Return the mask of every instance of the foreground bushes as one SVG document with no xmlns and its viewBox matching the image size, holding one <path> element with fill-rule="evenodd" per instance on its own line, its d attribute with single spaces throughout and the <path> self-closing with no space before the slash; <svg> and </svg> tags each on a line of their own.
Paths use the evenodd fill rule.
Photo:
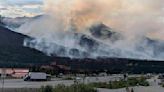
<svg viewBox="0 0 164 92">
<path fill-rule="evenodd" d="M 128 84 L 131 86 L 149 86 L 149 83 L 145 80 L 147 79 L 143 77 L 140 77 L 136 78 L 129 78 L 128 80 Z"/>
<path fill-rule="evenodd" d="M 51 86 L 42 86 L 40 90 L 40 92 L 53 92 L 53 87 Z"/>
<path fill-rule="evenodd" d="M 63 85 L 59 85 L 53 88 L 52 86 L 46 86 L 41 88 L 40 92 L 97 92 L 96 88 L 95 90 L 94 87 L 87 85 L 80 84 L 78 85 L 67 86 Z"/>
<path fill-rule="evenodd" d="M 91 86 L 98 88 L 106 88 L 113 89 L 124 88 L 130 86 L 149 86 L 149 84 L 146 80 L 146 78 L 142 77 L 138 77 L 140 78 L 130 78 L 126 81 L 122 80 L 118 81 L 114 81 L 106 83 L 94 83 L 88 84 Z"/>
<path fill-rule="evenodd" d="M 39 92 L 39 89 L 35 88 L 8 88 L 4 89 L 4 92 Z M 0 89 L 0 92 L 3 90 L 1 89 Z"/>
<path fill-rule="evenodd" d="M 41 88 L 37 89 L 24 88 L 14 89 L 5 89 L 4 92 L 99 92 L 93 87 L 88 85 L 80 84 L 78 85 L 70 85 L 72 86 L 59 85 L 55 87 L 49 86 L 42 86 Z M 0 91 L 1 92 L 1 89 Z"/>
</svg>

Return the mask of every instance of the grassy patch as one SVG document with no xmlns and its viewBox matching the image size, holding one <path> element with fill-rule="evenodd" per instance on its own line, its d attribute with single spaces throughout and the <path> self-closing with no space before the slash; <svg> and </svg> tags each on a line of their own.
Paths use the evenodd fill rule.
<svg viewBox="0 0 164 92">
<path fill-rule="evenodd" d="M 63 80 L 74 80 L 74 78 L 70 77 L 65 77 L 67 78 L 63 78 Z"/>
<path fill-rule="evenodd" d="M 4 92 L 39 92 L 39 89 L 31 88 L 8 88 L 4 89 Z M 3 90 L 1 89 L 0 89 L 0 92 Z"/>
<path fill-rule="evenodd" d="M 93 87 L 88 85 L 80 84 L 78 85 L 70 85 L 72 86 L 59 85 L 55 87 L 49 86 L 42 86 L 41 88 L 35 89 L 26 88 L 14 89 L 5 89 L 4 92 L 99 92 Z M 1 89 L 0 91 L 1 92 Z"/>
<path fill-rule="evenodd" d="M 98 88 L 104 88 L 113 89 L 124 88 L 130 86 L 149 86 L 149 84 L 146 80 L 146 78 L 140 77 L 138 78 L 130 78 L 126 81 L 122 80 L 118 81 L 114 81 L 106 83 L 94 83 L 88 84 L 91 86 Z"/>
<path fill-rule="evenodd" d="M 88 85 L 80 84 L 78 85 L 70 85 L 72 86 L 59 85 L 55 87 L 54 88 L 50 86 L 46 86 L 41 88 L 40 92 L 97 92 L 96 88 L 95 90 L 94 87 Z"/>
</svg>

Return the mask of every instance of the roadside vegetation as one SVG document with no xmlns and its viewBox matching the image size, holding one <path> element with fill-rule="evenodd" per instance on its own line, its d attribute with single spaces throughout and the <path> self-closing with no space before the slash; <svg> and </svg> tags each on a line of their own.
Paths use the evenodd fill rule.
<svg viewBox="0 0 164 92">
<path fill-rule="evenodd" d="M 69 86 L 59 85 L 55 87 L 53 92 L 97 92 L 97 91 L 94 87 L 82 84 L 78 84 L 80 85 L 73 85 Z"/>
<path fill-rule="evenodd" d="M 164 83 L 159 84 L 163 87 L 164 87 Z"/>
<path fill-rule="evenodd" d="M 79 85 L 64 86 L 66 85 L 57 85 L 56 87 L 48 86 L 43 86 L 39 89 L 27 89 L 23 88 L 19 89 L 5 89 L 4 92 L 98 92 L 94 87 L 82 84 L 77 84 Z"/>
<path fill-rule="evenodd" d="M 164 84 L 161 84 L 162 87 L 164 87 Z"/>
<path fill-rule="evenodd" d="M 98 88 L 102 88 L 115 89 L 128 87 L 131 86 L 129 87 L 136 86 L 149 86 L 149 84 L 146 80 L 146 78 L 142 77 L 138 77 L 140 78 L 129 78 L 126 82 L 125 80 L 115 81 L 108 82 L 104 83 L 106 82 L 102 83 L 94 83 L 88 84 L 91 86 Z"/>
<path fill-rule="evenodd" d="M 35 88 L 7 88 L 2 91 L 2 89 L 0 89 L 0 92 L 39 92 L 39 89 Z"/>
<path fill-rule="evenodd" d="M 97 92 L 97 91 L 94 87 L 82 84 L 78 84 L 80 85 L 70 85 L 72 86 L 59 85 L 53 88 L 52 86 L 43 86 L 40 90 L 39 92 Z"/>
<path fill-rule="evenodd" d="M 63 78 L 63 80 L 74 80 L 74 78 L 72 77 L 65 77 L 67 78 Z"/>
</svg>

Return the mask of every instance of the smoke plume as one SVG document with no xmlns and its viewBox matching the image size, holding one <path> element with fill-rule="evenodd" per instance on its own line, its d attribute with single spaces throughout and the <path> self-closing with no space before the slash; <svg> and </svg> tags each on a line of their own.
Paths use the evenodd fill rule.
<svg viewBox="0 0 164 92">
<path fill-rule="evenodd" d="M 44 8 L 45 14 L 42 16 L 32 21 L 30 21 L 24 24 L 19 28 L 17 30 L 22 33 L 30 36 L 35 39 L 25 39 L 24 44 L 25 46 L 33 48 L 42 51 L 48 55 L 55 55 L 64 57 L 81 58 L 90 57 L 88 58 L 105 57 L 121 57 L 128 58 L 151 59 L 163 59 L 164 54 L 162 51 L 164 46 L 163 41 L 162 35 L 164 34 L 163 28 L 164 20 L 163 14 L 164 15 L 164 0 L 68 0 L 44 0 Z M 151 39 L 159 39 L 157 41 Z M 158 50 L 154 48 L 159 48 Z"/>
</svg>

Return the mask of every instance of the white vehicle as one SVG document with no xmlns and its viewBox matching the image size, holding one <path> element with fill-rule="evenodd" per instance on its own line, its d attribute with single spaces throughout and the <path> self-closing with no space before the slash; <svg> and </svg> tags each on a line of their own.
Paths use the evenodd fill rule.
<svg viewBox="0 0 164 92">
<path fill-rule="evenodd" d="M 51 75 L 47 74 L 43 72 L 30 72 L 24 77 L 24 81 L 47 81 L 51 79 Z"/>
</svg>

